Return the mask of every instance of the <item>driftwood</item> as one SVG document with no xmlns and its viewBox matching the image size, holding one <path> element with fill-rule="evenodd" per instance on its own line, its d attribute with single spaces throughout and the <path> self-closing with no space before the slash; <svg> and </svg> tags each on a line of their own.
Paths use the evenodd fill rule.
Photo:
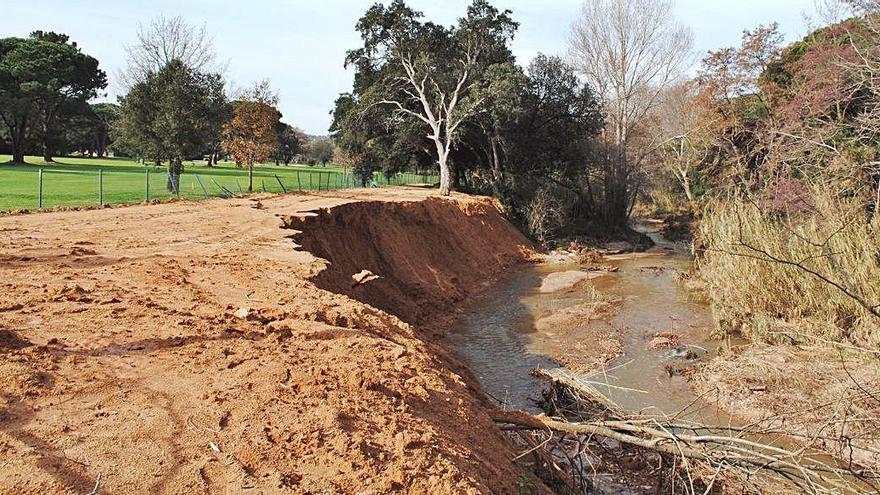
<svg viewBox="0 0 880 495">
<path fill-rule="evenodd" d="M 802 449 L 790 449 L 768 443 L 765 438 L 743 428 L 706 426 L 676 419 L 626 415 L 594 387 L 566 369 L 534 371 L 537 376 L 547 379 L 577 399 L 579 410 L 595 410 L 587 420 L 570 421 L 562 417 L 536 416 L 518 412 L 498 412 L 493 419 L 507 429 L 556 432 L 589 437 L 603 437 L 625 444 L 679 458 L 689 459 L 722 470 L 750 478 L 760 473 L 773 477 L 803 492 L 820 494 L 880 492 L 880 478 L 870 470 L 844 466 L 825 454 Z"/>
</svg>

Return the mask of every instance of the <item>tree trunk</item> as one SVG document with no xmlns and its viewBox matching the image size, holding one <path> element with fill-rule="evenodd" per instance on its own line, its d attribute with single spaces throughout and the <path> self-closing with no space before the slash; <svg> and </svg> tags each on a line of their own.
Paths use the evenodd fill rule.
<svg viewBox="0 0 880 495">
<path fill-rule="evenodd" d="M 444 156 L 440 163 L 440 191 L 442 195 L 447 196 L 451 194 L 452 188 L 452 179 L 451 172 Z"/>
<path fill-rule="evenodd" d="M 6 125 L 12 148 L 12 163 L 25 163 L 24 153 L 25 135 L 25 130 L 27 122 L 26 117 L 21 118 L 13 117 L 10 119 L 3 119 L 3 121 Z"/>
<path fill-rule="evenodd" d="M 498 137 L 492 137 L 490 139 L 492 154 L 492 168 L 493 178 L 496 184 L 496 185 L 502 181 L 503 177 L 498 149 Z"/>
<path fill-rule="evenodd" d="M 183 170 L 182 161 L 176 158 L 169 161 L 168 170 L 168 176 L 166 186 L 167 190 L 175 194 L 179 194 L 180 186 L 180 177 Z"/>
<path fill-rule="evenodd" d="M 254 168 L 253 164 L 249 164 L 248 171 L 248 192 L 253 192 L 253 168 Z"/>
<path fill-rule="evenodd" d="M 685 194 L 690 204 L 694 202 L 694 198 L 691 187 L 690 181 L 686 174 L 683 177 L 683 186 Z"/>
<path fill-rule="evenodd" d="M 12 138 L 13 163 L 25 164 L 24 141 L 24 131 L 25 127 L 24 122 L 9 130 Z"/>
<path fill-rule="evenodd" d="M 107 144 L 107 135 L 103 133 L 99 133 L 96 137 L 94 141 L 94 151 L 98 158 L 104 158 L 106 152 Z"/>
<path fill-rule="evenodd" d="M 43 158 L 45 162 L 50 163 L 54 162 L 53 157 L 52 149 L 50 143 L 45 139 L 43 149 Z"/>
</svg>

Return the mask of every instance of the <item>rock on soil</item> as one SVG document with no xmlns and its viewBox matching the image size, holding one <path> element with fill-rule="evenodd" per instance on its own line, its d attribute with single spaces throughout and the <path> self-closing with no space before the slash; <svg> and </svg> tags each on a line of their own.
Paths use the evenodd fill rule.
<svg viewBox="0 0 880 495">
<path fill-rule="evenodd" d="M 352 276 L 352 287 L 365 284 L 379 279 L 381 277 L 373 273 L 368 270 L 363 270 L 353 275 Z"/>
<path fill-rule="evenodd" d="M 586 271 L 566 271 L 564 272 L 556 272 L 549 274 L 543 278 L 541 286 L 539 288 L 539 292 L 544 293 L 551 293 L 569 289 L 584 281 L 596 279 L 606 274 L 602 272 Z"/>
<path fill-rule="evenodd" d="M 610 255 L 614 255 L 633 252 L 636 248 L 631 243 L 624 241 L 620 241 L 616 242 L 611 242 L 607 243 L 603 246 L 603 250 L 604 254 Z"/>
<path fill-rule="evenodd" d="M 681 339 L 679 335 L 668 332 L 658 332 L 654 336 L 647 347 L 651 350 L 662 350 L 676 348 L 680 346 Z"/>
<path fill-rule="evenodd" d="M 92 492 L 100 475 L 99 493 L 516 493 L 523 469 L 510 462 L 516 456 L 491 420 L 474 379 L 448 355 L 439 338 L 455 304 L 531 253 L 529 243 L 502 217 L 492 200 L 459 196 L 443 199 L 430 190 L 392 188 L 366 191 L 258 197 L 261 209 L 248 198 L 0 217 L 0 232 L 27 231 L 27 236 L 0 236 L 0 461 L 0 493 L 81 495 Z M 353 289 L 352 275 L 365 269 L 383 276 Z M 89 254 L 75 248 L 88 244 Z"/>
</svg>

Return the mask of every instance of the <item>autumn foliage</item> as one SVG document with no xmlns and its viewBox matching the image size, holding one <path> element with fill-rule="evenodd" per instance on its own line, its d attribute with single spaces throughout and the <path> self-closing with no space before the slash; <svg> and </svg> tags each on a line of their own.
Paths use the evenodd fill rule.
<svg viewBox="0 0 880 495">
<path fill-rule="evenodd" d="M 273 95 L 269 89 L 268 84 L 264 82 L 243 94 L 241 99 L 233 103 L 233 118 L 223 126 L 223 146 L 237 164 L 242 164 L 247 166 L 249 170 L 249 181 L 248 190 L 253 191 L 253 165 L 266 162 L 277 148 L 277 136 L 276 127 L 281 117 L 280 112 L 274 107 L 277 103 L 277 96 Z"/>
</svg>

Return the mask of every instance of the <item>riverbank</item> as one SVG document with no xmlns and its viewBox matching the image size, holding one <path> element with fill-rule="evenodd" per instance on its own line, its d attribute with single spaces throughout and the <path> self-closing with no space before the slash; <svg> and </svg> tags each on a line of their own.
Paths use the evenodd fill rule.
<svg viewBox="0 0 880 495">
<path fill-rule="evenodd" d="M 0 218 L 0 340 L 2 399 L 0 406 L 0 493 L 90 493 L 150 492 L 155 493 L 276 492 L 307 493 L 510 493 L 542 491 L 525 466 L 513 465 L 514 451 L 491 419 L 477 384 L 438 339 L 462 300 L 487 288 L 499 273 L 531 257 L 530 244 L 502 217 L 491 200 L 457 195 L 447 199 L 419 189 L 385 189 L 315 195 L 271 196 Z"/>
</svg>

